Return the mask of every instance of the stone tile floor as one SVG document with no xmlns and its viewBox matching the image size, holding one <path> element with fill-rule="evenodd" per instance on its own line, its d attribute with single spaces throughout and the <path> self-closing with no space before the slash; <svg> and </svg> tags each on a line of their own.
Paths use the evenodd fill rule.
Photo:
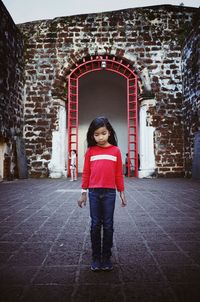
<svg viewBox="0 0 200 302">
<path fill-rule="evenodd" d="M 81 180 L 72 183 L 65 179 L 18 180 L 0 183 L 0 302 L 25 302 L 80 302 L 170 302 L 200 302 L 200 182 L 186 179 L 145 179 L 125 178 L 128 207 L 121 208 L 117 197 L 115 216 L 115 227 L 113 253 L 114 270 L 108 273 L 104 272 L 96 273 L 90 271 L 91 252 L 89 231 L 90 227 L 89 209 L 88 205 L 83 209 L 78 208 L 76 202 L 79 197 Z"/>
</svg>

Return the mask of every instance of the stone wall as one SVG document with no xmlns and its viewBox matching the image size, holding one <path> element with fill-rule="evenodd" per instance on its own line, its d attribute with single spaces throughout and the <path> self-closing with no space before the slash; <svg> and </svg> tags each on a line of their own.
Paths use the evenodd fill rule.
<svg viewBox="0 0 200 302">
<path fill-rule="evenodd" d="M 18 168 L 17 159 L 16 142 L 17 138 L 22 138 L 23 134 L 23 106 L 22 102 L 23 96 L 23 45 L 22 36 L 19 30 L 14 23 L 2 2 L 0 2 L 0 18 L 1 22 L 0 31 L 0 178 L 11 179 L 14 177 L 18 177 Z"/>
<path fill-rule="evenodd" d="M 184 176 L 184 153 L 183 110 L 181 58 L 183 41 L 193 26 L 193 20 L 199 9 L 178 6 L 180 7 L 166 5 L 162 6 L 122 10 L 113 12 L 65 17 L 28 23 L 19 25 L 24 38 L 25 46 L 25 73 L 26 77 L 25 86 L 25 126 L 24 131 L 27 154 L 29 158 L 31 176 L 47 176 L 49 163 L 52 155 L 52 133 L 59 130 L 59 112 L 61 103 L 63 99 L 67 101 L 67 77 L 72 69 L 85 58 L 92 56 L 107 55 L 129 63 L 139 78 L 139 101 L 143 101 L 146 97 L 155 99 L 155 106 L 149 107 L 149 125 L 155 128 L 154 146 L 157 169 L 159 176 Z"/>
<path fill-rule="evenodd" d="M 185 169 L 186 175 L 191 176 L 192 166 L 192 161 L 194 154 L 194 136 L 200 129 L 200 26 L 198 22 L 195 27 L 192 31 L 185 44 L 183 51 L 182 59 L 183 87 L 183 93 L 184 97 L 183 106 L 184 131 L 185 153 Z"/>
</svg>

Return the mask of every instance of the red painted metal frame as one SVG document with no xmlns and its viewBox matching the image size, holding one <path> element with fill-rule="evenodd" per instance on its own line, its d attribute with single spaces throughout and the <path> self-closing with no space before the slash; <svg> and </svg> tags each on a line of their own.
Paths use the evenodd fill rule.
<svg viewBox="0 0 200 302">
<path fill-rule="evenodd" d="M 79 78 L 90 72 L 106 70 L 109 71 L 114 72 L 126 78 L 127 82 L 127 109 L 128 131 L 128 176 L 138 176 L 138 120 L 137 97 L 137 76 L 130 67 L 130 65 L 126 65 L 121 59 L 120 61 L 115 57 L 111 58 L 107 56 L 96 56 L 94 57 L 90 57 L 88 60 L 84 59 L 82 63 L 75 68 L 69 75 L 68 80 L 68 153 L 71 154 L 71 150 L 76 149 L 74 150 L 78 151 L 78 94 Z M 78 174 L 78 153 L 77 151 L 76 164 L 76 171 Z M 70 176 L 70 159 L 68 159 L 68 176 Z M 102 64 L 103 61 L 104 67 Z"/>
</svg>

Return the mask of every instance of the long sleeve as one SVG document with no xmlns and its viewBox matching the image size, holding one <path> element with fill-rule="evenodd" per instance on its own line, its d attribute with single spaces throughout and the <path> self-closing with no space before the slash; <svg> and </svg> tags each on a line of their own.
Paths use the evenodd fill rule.
<svg viewBox="0 0 200 302">
<path fill-rule="evenodd" d="M 90 171 L 90 153 L 89 148 L 86 152 L 84 161 L 84 165 L 82 177 L 82 187 L 83 189 L 87 189 L 89 187 Z"/>
<path fill-rule="evenodd" d="M 116 175 L 115 179 L 117 190 L 121 192 L 122 191 L 124 191 L 124 184 L 123 171 L 123 167 L 121 154 L 120 149 L 117 156 L 116 172 L 115 176 Z"/>
</svg>

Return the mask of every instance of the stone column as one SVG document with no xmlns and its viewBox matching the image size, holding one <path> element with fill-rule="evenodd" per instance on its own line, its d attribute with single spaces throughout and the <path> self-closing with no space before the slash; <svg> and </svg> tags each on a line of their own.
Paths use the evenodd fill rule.
<svg viewBox="0 0 200 302">
<path fill-rule="evenodd" d="M 0 182 L 4 177 L 4 155 L 6 147 L 6 144 L 2 142 L 0 142 Z"/>
<path fill-rule="evenodd" d="M 52 132 L 52 157 L 48 166 L 49 171 L 49 175 L 51 178 L 55 178 L 66 177 L 67 173 L 66 172 L 67 149 L 66 128 L 66 112 L 65 103 L 61 101 L 60 102 L 60 106 L 58 114 L 58 121 L 59 127 L 58 125 L 58 130 Z"/>
<path fill-rule="evenodd" d="M 152 99 L 142 100 L 140 107 L 139 116 L 139 147 L 140 165 L 138 173 L 138 177 L 141 178 L 147 177 L 151 177 L 152 175 L 155 171 L 156 166 L 155 165 L 154 142 L 154 134 L 155 128 L 151 126 L 150 125 L 150 121 L 148 118 L 147 113 L 149 106 L 155 105 L 155 100 Z"/>
</svg>

